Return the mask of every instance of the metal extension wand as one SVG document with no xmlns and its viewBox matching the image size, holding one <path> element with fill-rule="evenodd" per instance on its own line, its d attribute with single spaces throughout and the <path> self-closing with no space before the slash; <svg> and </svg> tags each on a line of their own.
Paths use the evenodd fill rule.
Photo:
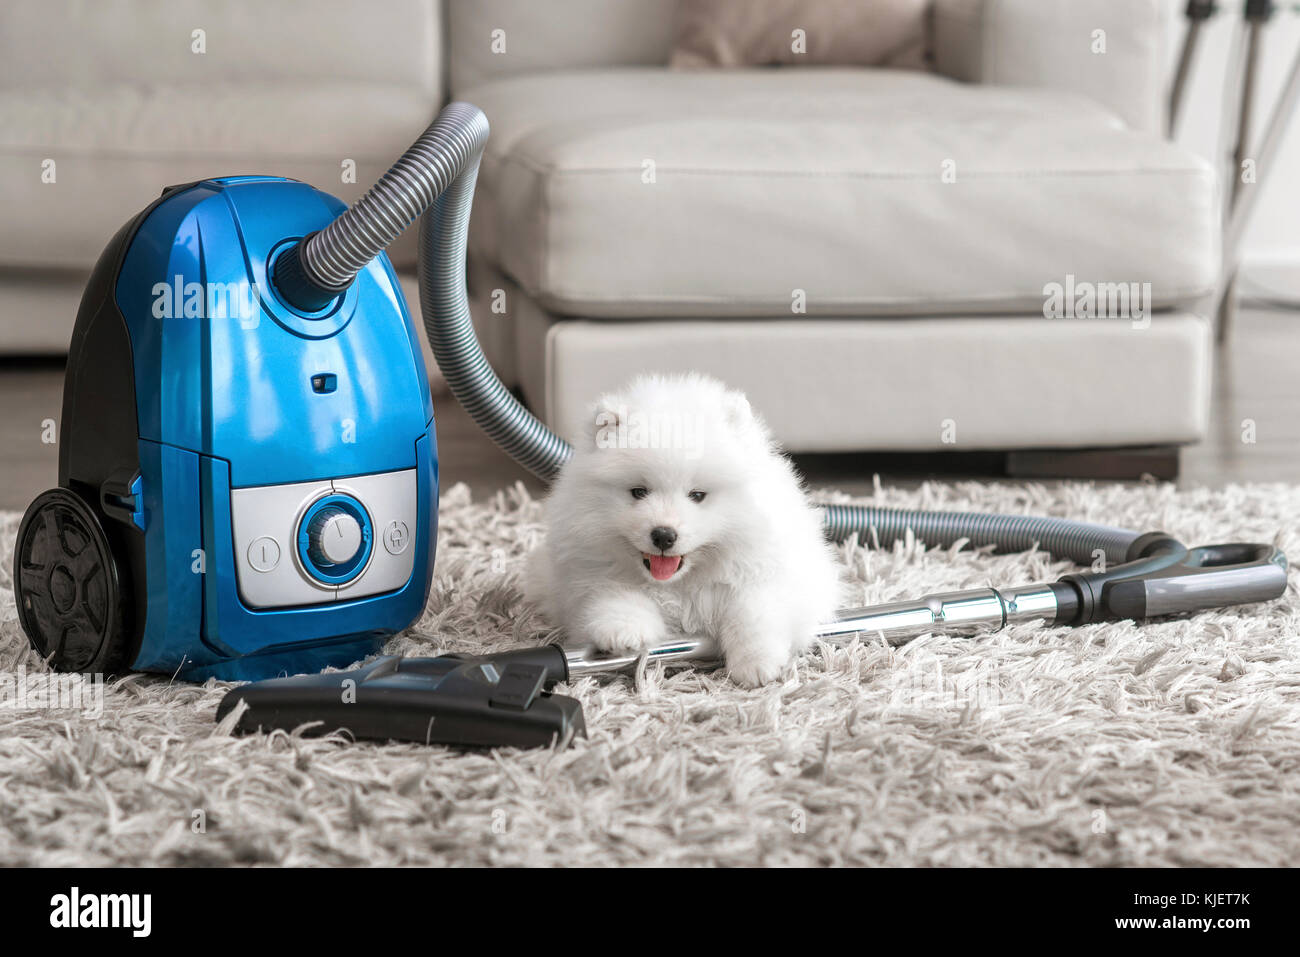
<svg viewBox="0 0 1300 957">
<path fill-rule="evenodd" d="M 940 593 L 916 599 L 840 611 L 835 620 L 818 627 L 816 638 L 834 643 L 846 643 L 857 637 L 878 637 L 896 647 L 928 633 L 969 637 L 992 634 L 1011 624 L 1039 621 L 1057 625 L 1080 625 L 1102 620 L 1147 618 L 1191 612 L 1214 607 L 1275 599 L 1285 591 L 1287 580 L 1286 556 L 1270 545 L 1226 544 L 1189 549 L 1161 532 L 1139 537 L 1130 551 L 1131 561 L 1107 570 L 1069 574 L 1056 582 Z M 609 655 L 583 644 L 563 646 L 567 677 L 634 670 L 642 661 L 718 661 L 722 654 L 714 641 L 704 638 L 684 638 L 635 654 Z"/>
<path fill-rule="evenodd" d="M 917 599 L 839 611 L 835 620 L 824 624 L 815 631 L 816 638 L 834 643 L 847 643 L 857 637 L 880 637 L 895 647 L 927 634 L 944 634 L 969 637 L 996 632 L 1008 624 L 1039 620 L 1053 622 L 1058 614 L 1058 600 L 1052 585 L 1031 585 L 1013 589 L 986 588 L 937 594 Z M 569 677 L 634 670 L 640 664 L 643 654 L 610 655 L 598 652 L 590 646 L 564 646 Z M 690 638 L 657 646 L 644 652 L 647 662 L 689 661 L 695 663 L 721 661 L 721 651 L 711 638 Z"/>
</svg>

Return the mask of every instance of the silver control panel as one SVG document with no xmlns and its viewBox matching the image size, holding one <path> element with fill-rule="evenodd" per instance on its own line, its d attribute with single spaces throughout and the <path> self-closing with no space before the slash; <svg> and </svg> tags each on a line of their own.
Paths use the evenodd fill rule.
<svg viewBox="0 0 1300 957">
<path fill-rule="evenodd" d="M 231 490 L 232 531 L 236 572 L 240 595 L 245 604 L 253 608 L 289 607 L 349 600 L 392 591 L 405 585 L 413 571 L 418 499 L 416 469 L 330 480 Z M 308 514 L 322 498 L 345 495 L 360 505 L 369 521 L 371 542 L 368 559 L 345 581 L 333 584 L 321 580 L 309 570 L 300 551 L 300 534 L 309 545 L 307 560 L 345 561 L 357 551 L 363 532 L 362 524 L 332 509 L 316 509 L 311 519 Z"/>
</svg>

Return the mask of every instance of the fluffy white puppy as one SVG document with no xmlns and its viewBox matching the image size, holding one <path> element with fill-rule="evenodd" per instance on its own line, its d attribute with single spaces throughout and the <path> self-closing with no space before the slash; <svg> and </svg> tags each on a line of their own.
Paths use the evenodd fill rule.
<svg viewBox="0 0 1300 957">
<path fill-rule="evenodd" d="M 556 480 L 546 503 L 547 531 L 542 545 L 529 556 L 525 593 L 573 640 L 587 640 L 606 651 L 638 651 L 681 635 L 705 635 L 717 640 L 733 680 L 754 687 L 780 677 L 795 652 L 809 645 L 816 625 L 831 618 L 839 599 L 838 563 L 823 537 L 819 512 L 808 502 L 801 481 L 743 395 L 704 375 L 640 376 L 619 393 L 603 396 L 591 411 L 587 432 Z"/>
</svg>

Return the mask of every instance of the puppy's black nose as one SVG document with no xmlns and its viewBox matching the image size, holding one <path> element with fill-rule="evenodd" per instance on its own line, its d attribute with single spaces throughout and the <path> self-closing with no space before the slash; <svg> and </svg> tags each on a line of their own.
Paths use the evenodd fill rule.
<svg viewBox="0 0 1300 957">
<path fill-rule="evenodd" d="M 674 528 L 660 526 L 652 529 L 650 537 L 655 547 L 662 551 L 666 551 L 674 545 L 677 539 L 677 534 Z"/>
</svg>

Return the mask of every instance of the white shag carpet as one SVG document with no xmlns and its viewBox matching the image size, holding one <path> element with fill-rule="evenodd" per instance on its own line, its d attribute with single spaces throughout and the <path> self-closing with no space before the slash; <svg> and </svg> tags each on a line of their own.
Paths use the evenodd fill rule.
<svg viewBox="0 0 1300 957">
<path fill-rule="evenodd" d="M 272 734 L 237 738 L 212 723 L 225 685 L 194 686 L 139 674 L 109 681 L 102 718 L 55 710 L 0 710 L 0 865 L 192 864 L 853 865 L 1286 865 L 1300 854 L 1300 619 L 1294 581 L 1284 600 L 1143 625 L 1124 622 L 1069 629 L 1023 626 L 978 640 L 929 636 L 897 650 L 869 641 L 805 656 L 783 684 L 746 692 L 717 672 L 648 670 L 638 678 L 583 679 L 566 690 L 584 703 L 590 736 L 569 749 L 483 753 Z M 1239 539 L 1273 542 L 1300 558 L 1300 487 L 1263 485 L 1181 493 L 1168 486 L 1024 486 L 969 483 L 877 492 L 876 505 L 1049 514 L 1172 533 L 1191 545 Z M 411 655 L 496 649 L 542 640 L 542 626 L 521 607 L 514 583 L 540 511 L 519 489 L 475 505 L 462 485 L 444 494 L 436 578 L 426 616 L 386 650 Z M 1068 568 L 1040 553 L 1003 556 L 926 550 L 914 543 L 883 553 L 844 546 L 844 573 L 864 605 L 944 590 L 1054 579 Z M 0 672 L 43 669 L 18 627 L 12 595 L 12 550 L 18 515 L 0 517 Z"/>
</svg>

